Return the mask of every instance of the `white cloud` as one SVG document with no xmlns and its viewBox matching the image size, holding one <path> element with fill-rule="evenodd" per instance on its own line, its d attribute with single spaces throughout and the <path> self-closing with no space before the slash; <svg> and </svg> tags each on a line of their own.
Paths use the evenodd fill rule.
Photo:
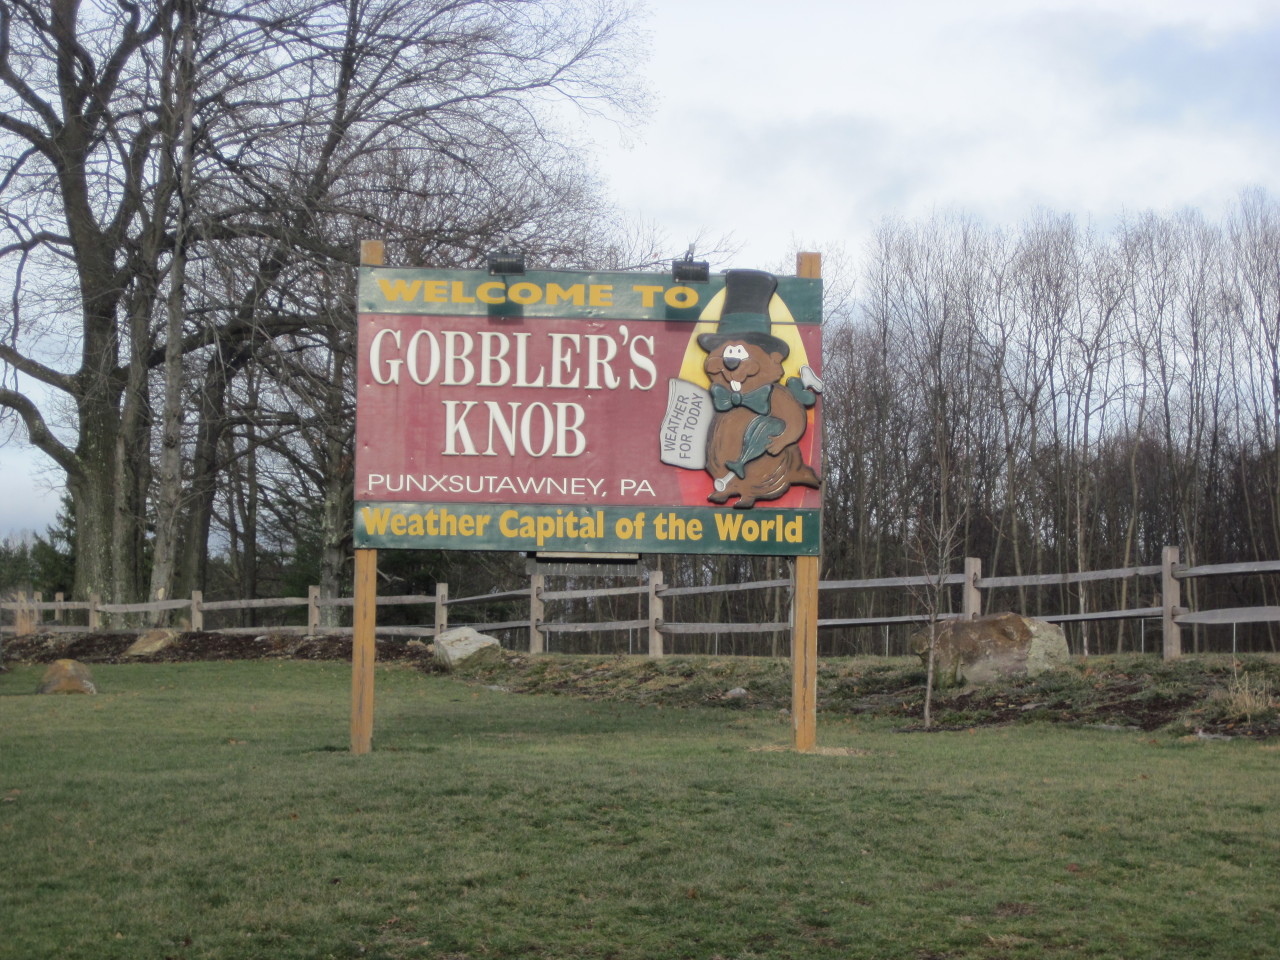
<svg viewBox="0 0 1280 960">
<path fill-rule="evenodd" d="M 633 151 L 608 151 L 607 169 L 623 207 L 668 229 L 677 248 L 702 227 L 711 235 L 733 230 L 745 244 L 744 260 L 772 263 L 793 234 L 858 244 L 870 224 L 887 215 L 917 216 L 939 208 L 962 208 L 1000 222 L 1015 222 L 1042 206 L 1103 220 L 1126 209 L 1204 206 L 1209 215 L 1251 183 L 1280 192 L 1280 131 L 1275 123 L 1274 97 L 1280 78 L 1272 51 L 1280 34 L 1280 5 L 1270 2 L 1179 0 L 1084 0 L 858 3 L 698 2 L 655 0 L 651 78 L 663 96 L 653 121 Z"/>
</svg>

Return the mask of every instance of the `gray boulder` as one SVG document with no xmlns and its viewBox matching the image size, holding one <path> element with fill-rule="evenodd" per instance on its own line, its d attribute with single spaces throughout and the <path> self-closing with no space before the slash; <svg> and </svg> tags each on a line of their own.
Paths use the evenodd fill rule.
<svg viewBox="0 0 1280 960">
<path fill-rule="evenodd" d="M 501 644 L 496 638 L 481 634 L 472 628 L 463 626 L 449 629 L 434 639 L 435 659 L 449 670 L 455 669 L 460 663 L 477 658 L 496 658 L 500 656 Z"/>
<path fill-rule="evenodd" d="M 939 687 L 957 686 L 963 683 L 979 685 L 1004 677 L 1017 676 L 1035 676 L 1049 670 L 1067 666 L 1070 661 L 1069 649 L 1061 626 L 1007 612 L 966 620 L 951 620 L 935 625 L 935 685 Z M 930 634 L 927 630 L 911 636 L 911 649 L 927 664 Z"/>
</svg>

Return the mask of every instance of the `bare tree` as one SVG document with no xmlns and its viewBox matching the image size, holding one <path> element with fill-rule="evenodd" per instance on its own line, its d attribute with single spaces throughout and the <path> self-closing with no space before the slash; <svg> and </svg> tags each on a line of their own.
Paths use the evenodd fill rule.
<svg viewBox="0 0 1280 960">
<path fill-rule="evenodd" d="M 964 524 L 964 514 L 952 516 L 945 509 L 938 514 L 923 510 L 909 548 L 926 582 L 913 590 L 916 602 L 926 613 L 926 626 L 922 635 L 925 648 L 926 680 L 922 722 L 926 730 L 932 727 L 932 699 L 936 681 L 937 649 L 949 595 L 948 577 L 950 568 L 962 543 L 961 535 Z"/>
<path fill-rule="evenodd" d="M 0 404 L 22 419 L 28 438 L 64 469 L 77 514 L 77 592 L 133 599 L 147 580 L 145 543 L 152 518 L 161 522 L 150 592 L 169 590 L 179 544 L 175 516 L 188 507 L 187 535 L 208 528 L 197 509 L 208 503 L 207 486 L 191 490 L 182 481 L 182 451 L 198 454 L 204 472 L 216 463 L 217 436 L 180 441 L 179 382 L 194 371 L 212 375 L 212 393 L 267 342 L 302 329 L 316 312 L 279 309 L 301 277 L 353 264 L 356 232 L 471 259 L 495 236 L 484 205 L 506 188 L 527 218 L 567 195 L 590 198 L 590 181 L 556 127 L 555 103 L 570 101 L 592 110 L 626 109 L 635 101 L 627 78 L 629 13 L 623 6 L 508 0 L 348 0 L 344 3 L 278 0 L 194 6 L 179 0 L 86 7 L 64 0 L 46 8 L 26 0 L 0 0 L 0 228 L 0 261 L 11 290 L 0 345 L 5 377 Z M 401 212 L 440 208 L 441 177 L 427 175 L 408 185 L 378 175 L 393 155 L 411 156 L 414 169 L 451 171 L 459 178 L 448 217 L 423 236 Z M 153 487 L 152 452 L 157 439 L 163 452 L 158 487 Z M 42 392 L 24 389 L 17 376 L 42 384 Z"/>
</svg>

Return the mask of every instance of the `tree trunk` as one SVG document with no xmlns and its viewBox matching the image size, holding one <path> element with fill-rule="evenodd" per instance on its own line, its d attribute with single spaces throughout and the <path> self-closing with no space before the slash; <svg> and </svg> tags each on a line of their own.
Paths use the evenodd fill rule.
<svg viewBox="0 0 1280 960">
<path fill-rule="evenodd" d="M 161 182 L 166 202 L 171 192 L 176 202 L 173 214 L 175 237 L 169 268 L 163 372 L 164 391 L 161 424 L 161 444 L 159 482 L 155 500 L 155 528 L 149 597 L 154 601 L 166 599 L 171 595 L 178 560 L 180 519 L 183 505 L 182 462 L 183 370 L 184 311 L 186 294 L 187 230 L 192 178 L 192 36 L 194 28 L 189 2 L 179 3 L 177 31 L 181 33 L 181 54 L 175 52 L 180 42 L 171 34 L 166 38 L 165 75 L 162 85 L 162 100 L 165 110 L 165 149 L 162 153 Z M 168 621 L 167 611 L 154 614 L 156 624 Z"/>
</svg>

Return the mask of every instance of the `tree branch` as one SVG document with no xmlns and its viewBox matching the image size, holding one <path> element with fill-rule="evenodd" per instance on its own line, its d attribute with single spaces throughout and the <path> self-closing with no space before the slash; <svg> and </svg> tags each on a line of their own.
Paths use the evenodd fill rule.
<svg viewBox="0 0 1280 960">
<path fill-rule="evenodd" d="M 60 442 L 51 432 L 37 407 L 27 396 L 17 391 L 6 388 L 0 388 L 0 405 L 15 411 L 22 418 L 27 430 L 29 442 L 54 460 L 71 477 L 79 478 L 81 474 L 80 464 L 73 451 Z"/>
<path fill-rule="evenodd" d="M 29 85 L 13 71 L 10 61 L 11 42 L 10 37 L 11 14 L 7 5 L 0 4 L 0 81 L 14 91 L 24 103 L 42 118 L 51 131 L 57 131 L 60 125 L 57 115 L 49 103 L 39 97 Z M 52 140 L 38 128 L 6 113 L 0 113 L 0 126 L 22 137 L 37 148 L 51 160 L 55 159 L 52 150 Z M 35 21 L 42 19 L 33 11 L 29 11 Z"/>
<path fill-rule="evenodd" d="M 45 384 L 56 388 L 72 395 L 75 393 L 75 381 L 73 377 L 59 372 L 34 361 L 20 353 L 10 345 L 0 342 L 0 361 L 8 364 L 17 370 Z"/>
</svg>

